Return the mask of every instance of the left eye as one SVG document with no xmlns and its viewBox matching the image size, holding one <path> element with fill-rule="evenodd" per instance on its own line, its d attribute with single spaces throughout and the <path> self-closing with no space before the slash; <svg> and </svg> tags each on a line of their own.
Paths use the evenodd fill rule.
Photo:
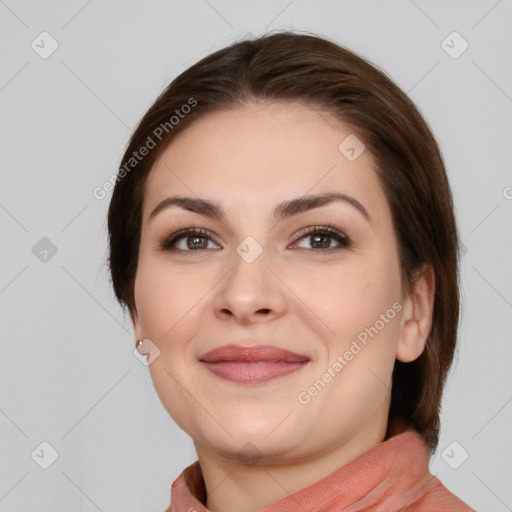
<svg viewBox="0 0 512 512">
<path fill-rule="evenodd" d="M 346 248 L 350 247 L 351 242 L 349 237 L 334 229 L 329 227 L 312 227 L 314 228 L 309 228 L 300 236 L 299 240 L 305 239 L 315 248 L 320 249 L 320 252 L 324 250 L 335 250 L 341 247 Z M 329 247 L 331 242 L 333 239 L 337 241 L 339 245 L 338 247 Z"/>
</svg>

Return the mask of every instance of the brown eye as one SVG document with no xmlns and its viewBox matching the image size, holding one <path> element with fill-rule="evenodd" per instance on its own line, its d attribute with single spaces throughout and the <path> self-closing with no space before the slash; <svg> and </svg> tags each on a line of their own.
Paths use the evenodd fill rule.
<svg viewBox="0 0 512 512">
<path fill-rule="evenodd" d="M 164 251 L 174 252 L 189 255 L 196 252 L 207 250 L 213 248 L 208 246 L 208 242 L 214 243 L 209 232 L 201 228 L 185 228 L 169 235 L 164 236 L 159 243 L 159 248 Z M 347 248 L 351 246 L 351 242 L 350 238 L 331 226 L 312 226 L 302 231 L 299 237 L 299 241 L 303 239 L 309 242 L 311 247 L 301 247 L 299 248 L 317 252 L 331 252 Z M 332 246 L 332 240 L 337 242 L 338 246 Z"/>
<path fill-rule="evenodd" d="M 175 252 L 188 253 L 195 252 L 208 249 L 208 241 L 212 241 L 209 232 L 200 228 L 186 228 L 170 235 L 166 235 L 159 243 L 159 248 L 162 250 Z M 183 242 L 180 248 L 178 245 L 182 240 Z"/>
<path fill-rule="evenodd" d="M 351 244 L 350 238 L 339 231 L 329 226 L 313 226 L 303 231 L 299 239 L 300 240 L 304 239 L 309 242 L 311 246 L 311 250 L 315 250 L 315 252 L 329 252 L 337 250 L 341 248 L 348 248 Z M 333 239 L 340 244 L 336 247 L 331 247 L 331 243 Z M 307 247 L 301 247 L 307 249 Z"/>
</svg>

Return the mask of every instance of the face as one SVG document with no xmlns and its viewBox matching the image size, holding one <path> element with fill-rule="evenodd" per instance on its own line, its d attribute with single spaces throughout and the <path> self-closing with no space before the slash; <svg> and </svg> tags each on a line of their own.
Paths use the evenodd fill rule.
<svg viewBox="0 0 512 512">
<path fill-rule="evenodd" d="M 274 103 L 263 106 L 253 104 L 234 110 L 207 114 L 178 135 L 150 171 L 145 192 L 139 258 L 134 289 L 136 311 L 133 319 L 136 338 L 148 339 L 161 353 L 148 367 L 160 400 L 177 424 L 199 445 L 234 459 L 246 443 L 252 442 L 263 459 L 290 460 L 313 456 L 366 431 L 374 422 L 386 420 L 389 407 L 392 370 L 401 338 L 402 297 L 397 244 L 389 206 L 373 169 L 374 161 L 368 150 L 350 151 L 353 134 L 348 127 L 299 103 Z M 232 381 L 211 371 L 200 357 L 208 351 L 228 344 L 243 346 L 270 345 L 304 356 L 307 362 L 295 365 L 294 371 L 265 380 L 249 382 Z M 224 214 L 222 218 L 192 206 L 169 205 L 150 215 L 161 202 L 176 196 L 215 202 Z M 294 199 L 335 193 L 344 199 L 305 204 L 291 203 Z M 183 229 L 202 230 L 182 235 L 172 236 Z M 247 376 L 259 371 L 246 363 Z"/>
</svg>

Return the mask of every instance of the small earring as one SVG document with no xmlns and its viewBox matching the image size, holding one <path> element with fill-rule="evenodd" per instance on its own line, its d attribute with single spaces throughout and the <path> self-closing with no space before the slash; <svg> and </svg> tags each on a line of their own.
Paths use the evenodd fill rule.
<svg viewBox="0 0 512 512">
<path fill-rule="evenodd" d="M 136 348 L 140 348 L 138 347 L 144 342 L 142 341 L 144 340 L 140 339 L 136 341 Z"/>
</svg>

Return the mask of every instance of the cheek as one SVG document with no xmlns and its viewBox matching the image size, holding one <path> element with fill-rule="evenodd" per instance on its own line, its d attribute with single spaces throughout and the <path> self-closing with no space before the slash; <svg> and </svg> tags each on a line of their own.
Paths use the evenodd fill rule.
<svg viewBox="0 0 512 512">
<path fill-rule="evenodd" d="M 298 295 L 305 298 L 303 303 L 314 312 L 321 321 L 328 334 L 327 338 L 336 341 L 346 341 L 377 321 L 393 304 L 399 297 L 398 291 L 399 287 L 398 276 L 379 265 L 360 264 L 338 269 L 331 267 L 326 267 L 324 272 L 316 272 L 312 275 L 301 274 L 297 277 L 300 284 Z"/>
<path fill-rule="evenodd" d="M 192 322 L 199 313 L 201 300 L 212 286 L 198 273 L 173 268 L 155 261 L 150 262 L 140 261 L 134 288 L 135 300 L 139 317 L 145 336 L 163 341 L 169 338 L 176 338 L 175 333 L 179 328 Z"/>
</svg>

